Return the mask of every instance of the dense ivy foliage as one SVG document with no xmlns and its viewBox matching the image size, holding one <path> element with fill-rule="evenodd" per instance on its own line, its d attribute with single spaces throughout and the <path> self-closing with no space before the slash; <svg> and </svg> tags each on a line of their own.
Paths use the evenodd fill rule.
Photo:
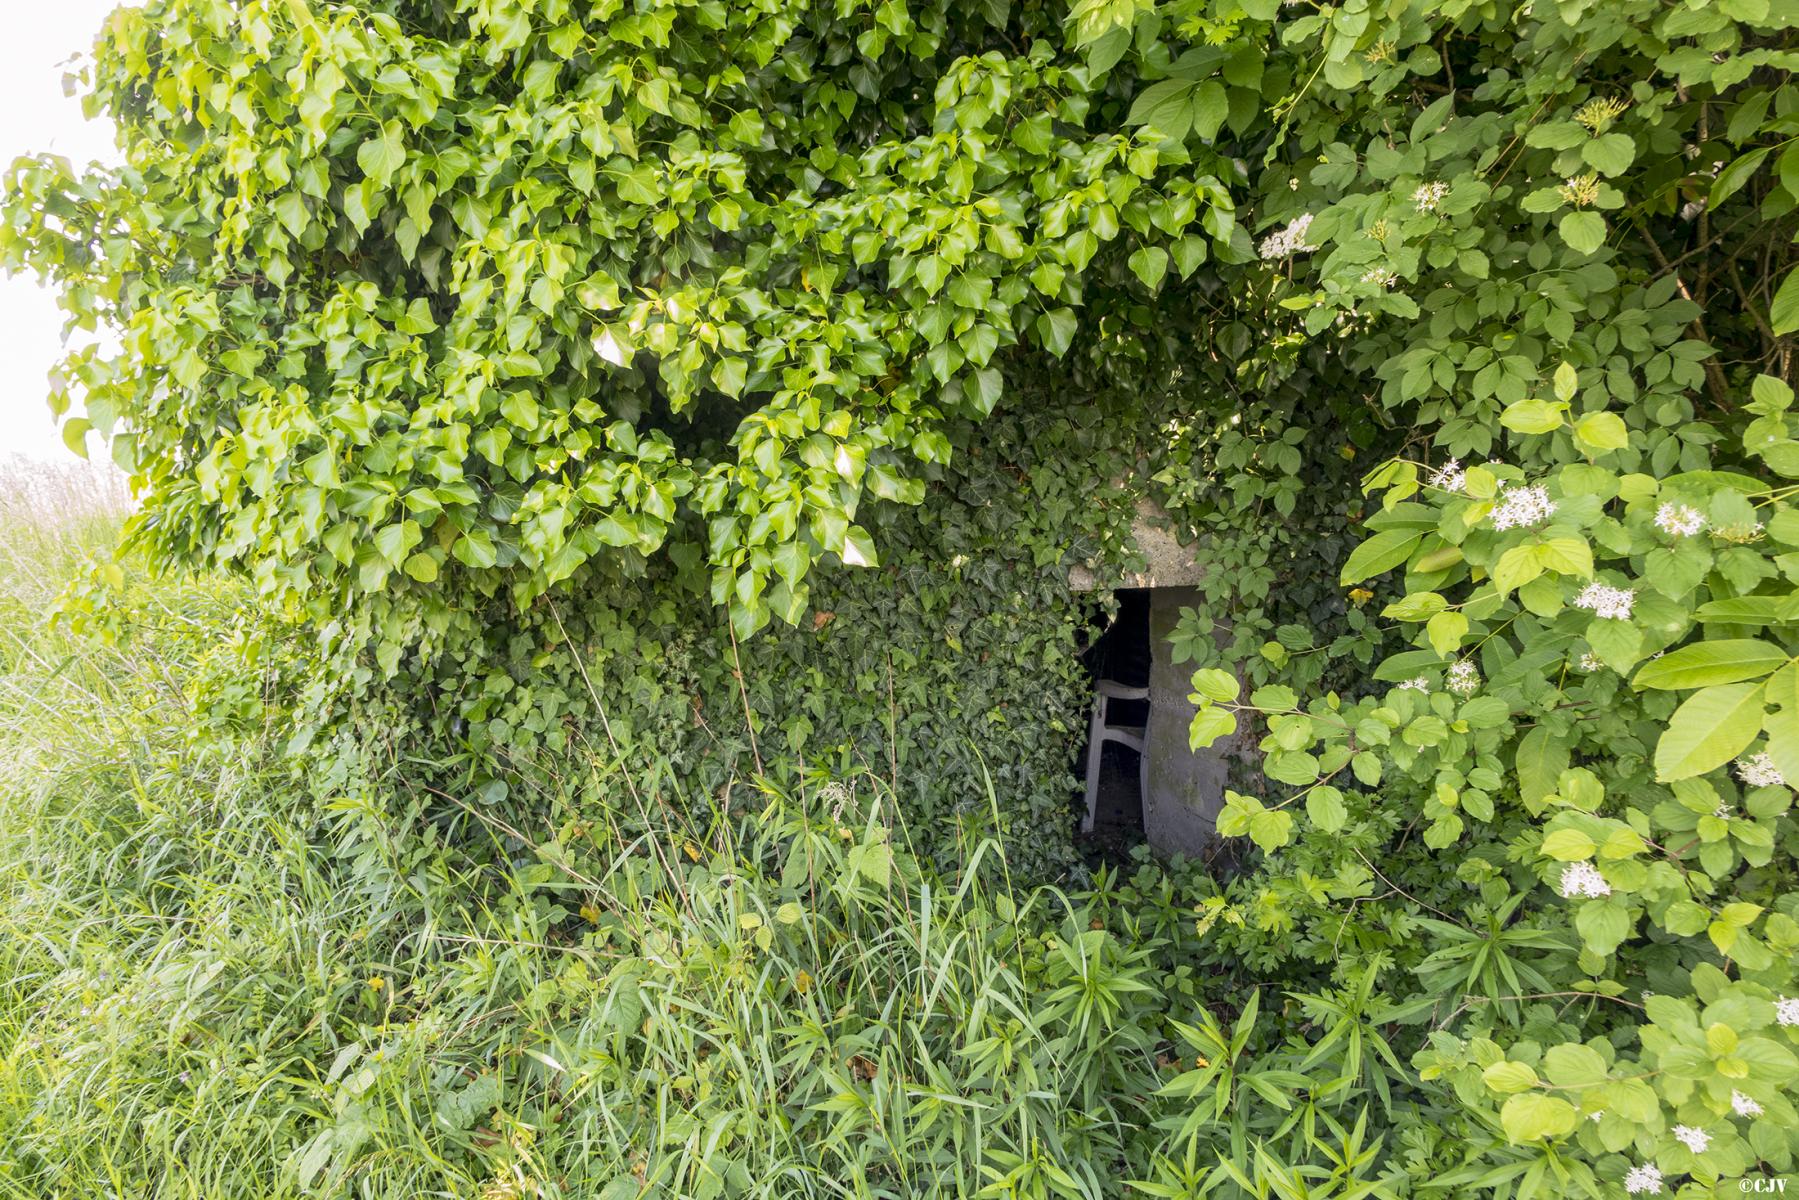
<svg viewBox="0 0 1799 1200">
<path fill-rule="evenodd" d="M 1149 1194 L 1654 1194 L 1794 1166 L 1799 910 L 1788 780 L 1799 781 L 1799 451 L 1790 420 L 1799 162 L 1792 0 L 1659 3 L 1197 0 L 811 6 L 158 0 L 112 19 L 89 76 L 94 104 L 120 120 L 129 165 L 110 175 L 37 159 L 13 172 L 3 254 L 58 280 L 74 320 L 122 327 L 122 352 L 80 351 L 63 372 L 70 391 L 146 492 L 129 538 L 157 560 L 236 568 L 322 632 L 340 667 L 317 687 L 313 713 L 398 695 L 464 744 L 466 784 L 497 796 L 496 765 L 604 744 L 602 784 L 641 746 L 661 746 L 708 791 L 749 765 L 765 778 L 873 768 L 926 826 L 979 811 L 970 774 L 907 782 L 989 754 L 1022 858 L 1036 872 L 1068 861 L 1053 822 L 1077 706 L 1079 614 L 1061 572 L 1084 557 L 1116 567 L 1128 502 L 1107 481 L 1143 479 L 1203 542 L 1207 596 L 1175 641 L 1198 668 L 1196 746 L 1232 730 L 1261 741 L 1263 773 L 1235 788 L 1219 828 L 1264 852 L 1234 880 L 1147 870 L 1134 897 L 1188 923 L 1159 933 L 1222 980 L 1171 973 L 1153 985 L 1178 1008 L 1160 1036 L 1199 1049 L 1178 1144 L 1155 1146 Z M 1362 1143 L 1364 1118 L 1405 1145 L 1397 1168 L 1375 1185 L 1267 1108 L 1296 1093 Z M 1293 994 L 1256 1070 L 1198 1014 L 1273 978 Z M 1078 1182 L 1001 1172 L 993 1194 L 1088 1194 Z"/>
</svg>

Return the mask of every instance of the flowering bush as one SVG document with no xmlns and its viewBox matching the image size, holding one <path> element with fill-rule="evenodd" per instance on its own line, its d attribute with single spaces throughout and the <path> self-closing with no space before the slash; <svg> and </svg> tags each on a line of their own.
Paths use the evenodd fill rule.
<svg viewBox="0 0 1799 1200">
<path fill-rule="evenodd" d="M 1154 1194 L 1302 1194 L 1319 1177 L 1351 1193 L 1655 1194 L 1794 1163 L 1799 927 L 1789 780 L 1799 781 L 1799 448 L 1791 418 L 1799 189 L 1792 5 L 1782 2 L 1082 0 L 1070 7 L 996 3 L 574 5 L 566 0 L 154 0 L 113 17 L 87 76 L 93 102 L 120 120 L 128 165 L 108 174 L 39 158 L 11 173 L 0 259 L 53 277 L 76 323 L 120 326 L 120 351 L 77 350 L 61 375 L 72 443 L 100 431 L 145 494 L 129 537 L 156 562 L 239 570 L 338 653 L 333 685 L 425 709 L 485 791 L 492 746 L 569 747 L 605 704 L 632 702 L 762 768 L 770 715 L 798 756 L 815 724 L 780 687 L 746 679 L 737 645 L 778 618 L 804 635 L 822 568 L 881 571 L 858 604 L 954 655 L 971 625 L 996 649 L 1011 621 L 1061 653 L 1049 720 L 1072 712 L 1072 608 L 1059 570 L 1112 549 L 1074 514 L 1096 506 L 1059 461 L 1097 454 L 1091 425 L 1139 425 L 1149 445 L 1117 457 L 1202 541 L 1205 598 L 1174 638 L 1196 669 L 1196 745 L 1238 729 L 1260 742 L 1260 770 L 1238 779 L 1217 827 L 1262 852 L 1233 880 L 1146 870 L 1132 902 L 1160 904 L 1155 938 L 1188 957 L 1155 983 L 1179 1014 L 1129 1040 L 1137 1069 L 1165 1042 L 1177 1112 L 1152 1111 Z M 1009 721 L 1005 702 L 958 700 L 971 667 L 938 653 L 929 687 L 862 641 L 855 655 L 766 637 L 823 727 L 853 699 L 861 728 L 886 723 L 889 771 L 899 787 L 898 748 Z M 944 467 L 1003 402 L 1056 428 L 1014 462 L 958 478 Z M 970 526 L 914 542 L 952 556 L 943 571 L 896 553 L 886 506 L 955 507 Z M 1038 814 L 1067 782 L 1062 730 L 1008 740 Z M 642 639 L 696 590 L 729 617 L 711 640 Z M 971 615 L 955 609 L 968 548 L 1018 538 Z M 997 1167 L 990 1194 L 1091 1194 L 1030 1162 Z M 679 686 L 688 671 L 724 685 L 730 707 Z M 1376 1183 L 1358 1173 L 1386 1137 L 1393 1167 Z M 1302 1092 L 1307 1139 L 1289 1145 L 1288 1105 Z M 863 747 L 848 731 L 826 753 L 854 763 Z M 1030 499 L 995 509 L 1003 480 Z"/>
</svg>

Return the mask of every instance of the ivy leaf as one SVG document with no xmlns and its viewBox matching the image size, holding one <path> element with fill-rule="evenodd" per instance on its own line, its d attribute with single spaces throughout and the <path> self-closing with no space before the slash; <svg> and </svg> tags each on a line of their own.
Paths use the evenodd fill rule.
<svg viewBox="0 0 1799 1200">
<path fill-rule="evenodd" d="M 402 130 L 398 122 L 389 121 L 385 124 L 378 135 L 362 143 L 357 152 L 357 161 L 365 176 L 381 189 L 385 190 L 395 174 L 403 165 L 406 159 Z"/>
<path fill-rule="evenodd" d="M 1125 125 L 1146 125 L 1177 141 L 1184 139 L 1193 124 L 1194 108 L 1190 100 L 1195 85 L 1191 81 L 1172 79 L 1152 84 L 1136 97 L 1125 120 Z"/>
<path fill-rule="evenodd" d="M 1060 358 L 1069 348 L 1079 320 L 1067 306 L 1044 312 L 1037 318 L 1036 327 L 1039 338 L 1046 349 Z"/>
<path fill-rule="evenodd" d="M 1738 683 L 1704 688 L 1689 698 L 1676 710 L 1657 744 L 1654 760 L 1657 781 L 1670 782 L 1703 774 L 1734 759 L 1752 743 L 1762 728 L 1764 684 Z"/>
<path fill-rule="evenodd" d="M 1128 263 L 1130 268 L 1146 287 L 1155 290 L 1161 282 L 1166 272 L 1168 261 L 1168 253 L 1159 247 L 1144 247 L 1139 249 L 1130 256 Z"/>
</svg>

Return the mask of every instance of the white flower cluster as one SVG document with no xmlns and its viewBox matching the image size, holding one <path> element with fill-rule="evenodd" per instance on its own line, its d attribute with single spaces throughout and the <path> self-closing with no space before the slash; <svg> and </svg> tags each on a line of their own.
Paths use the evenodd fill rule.
<svg viewBox="0 0 1799 1200">
<path fill-rule="evenodd" d="M 1447 671 L 1447 686 L 1450 691 L 1462 696 L 1469 696 L 1478 689 L 1480 682 L 1478 671 L 1471 661 L 1465 659 L 1454 662 Z"/>
<path fill-rule="evenodd" d="M 1611 895 L 1610 887 L 1595 867 L 1588 861 L 1568 863 L 1564 868 L 1559 885 L 1560 894 L 1565 898 L 1602 898 Z"/>
<path fill-rule="evenodd" d="M 1492 514 L 1494 529 L 1501 531 L 1516 528 L 1534 527 L 1546 520 L 1555 512 L 1556 506 L 1549 498 L 1545 489 L 1537 485 L 1506 488 L 1499 505 Z"/>
<path fill-rule="evenodd" d="M 1436 211 L 1449 191 L 1449 184 L 1438 181 L 1421 183 L 1413 194 L 1412 198 L 1419 211 L 1428 213 Z"/>
<path fill-rule="evenodd" d="M 1384 289 L 1392 287 L 1397 281 L 1397 275 L 1384 267 L 1376 267 L 1370 269 L 1361 276 L 1361 282 L 1375 285 Z"/>
<path fill-rule="evenodd" d="M 1733 1090 L 1731 1097 L 1731 1104 L 1734 1111 L 1738 1116 L 1755 1117 L 1763 1115 L 1764 1109 L 1757 1101 L 1737 1090 Z"/>
<path fill-rule="evenodd" d="M 1720 803 L 1714 810 L 1713 816 L 1719 819 L 1728 820 L 1734 816 L 1735 810 L 1732 805 L 1725 803 Z"/>
<path fill-rule="evenodd" d="M 1625 620 L 1630 618 L 1634 602 L 1634 590 L 1615 588 L 1603 583 L 1592 582 L 1572 602 L 1577 607 L 1590 610 L 1598 617 Z"/>
<path fill-rule="evenodd" d="M 1460 493 L 1465 489 L 1466 483 L 1465 472 L 1457 460 L 1452 458 L 1430 476 L 1427 486 L 1452 493 Z"/>
<path fill-rule="evenodd" d="M 1685 1125 L 1676 1125 L 1672 1131 L 1675 1138 L 1686 1146 L 1695 1154 L 1704 1153 L 1710 1145 L 1711 1136 L 1701 1129 Z"/>
<path fill-rule="evenodd" d="M 1737 776 L 1750 787 L 1784 786 L 1786 782 L 1783 774 L 1772 760 L 1770 755 L 1764 751 L 1744 759 L 1740 759 L 1736 764 Z"/>
<path fill-rule="evenodd" d="M 1631 1169 L 1624 1178 L 1624 1186 L 1627 1193 L 1635 1194 L 1642 1193 L 1653 1195 L 1661 1194 L 1663 1180 L 1660 1170 L 1653 1164 L 1646 1164 Z"/>
<path fill-rule="evenodd" d="M 1589 672 L 1601 670 L 1603 666 L 1602 661 L 1590 651 L 1583 654 L 1579 662 L 1580 669 Z"/>
<path fill-rule="evenodd" d="M 1776 1000 L 1776 1020 L 1779 1025 L 1788 1027 L 1799 1026 L 1799 998 L 1789 998 L 1783 995 Z"/>
<path fill-rule="evenodd" d="M 1398 690 L 1415 690 L 1421 692 L 1428 693 L 1430 689 L 1427 677 L 1419 676 L 1403 682 L 1399 686 Z"/>
<path fill-rule="evenodd" d="M 1699 511 L 1687 505 L 1668 502 L 1659 506 L 1654 519 L 1656 527 L 1675 537 L 1687 537 L 1700 533 L 1706 526 L 1705 518 Z"/>
<path fill-rule="evenodd" d="M 1288 257 L 1296 253 L 1309 252 L 1317 248 L 1305 243 L 1305 236 L 1313 219 L 1313 214 L 1307 213 L 1296 218 L 1286 226 L 1265 238 L 1257 249 L 1262 260 L 1274 260 Z"/>
</svg>

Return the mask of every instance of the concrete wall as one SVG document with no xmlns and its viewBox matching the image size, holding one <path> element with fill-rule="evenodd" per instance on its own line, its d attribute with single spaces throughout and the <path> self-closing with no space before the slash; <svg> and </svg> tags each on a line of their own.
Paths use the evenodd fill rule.
<svg viewBox="0 0 1799 1200">
<path fill-rule="evenodd" d="M 1144 814 L 1146 840 L 1158 851 L 1199 857 L 1213 844 L 1216 818 L 1222 808 L 1227 772 L 1222 746 L 1195 752 L 1188 748 L 1188 729 L 1197 708 L 1186 699 L 1191 692 L 1191 664 L 1173 664 L 1169 641 L 1184 607 L 1196 607 L 1200 600 L 1194 587 L 1156 587 L 1150 593 L 1151 703 L 1147 737 L 1149 759 Z"/>
</svg>

